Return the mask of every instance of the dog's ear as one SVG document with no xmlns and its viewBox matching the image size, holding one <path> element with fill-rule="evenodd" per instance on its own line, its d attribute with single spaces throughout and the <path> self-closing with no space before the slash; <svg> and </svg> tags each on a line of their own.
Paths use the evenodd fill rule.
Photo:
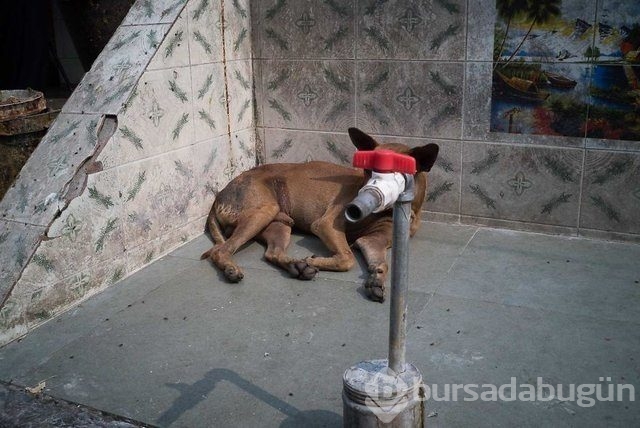
<svg viewBox="0 0 640 428">
<path fill-rule="evenodd" d="M 356 128 L 349 128 L 348 131 L 350 137 L 353 143 L 358 150 L 373 150 L 379 145 L 372 137 L 360 130 Z"/>
<path fill-rule="evenodd" d="M 411 149 L 409 154 L 416 159 L 418 171 L 430 171 L 436 160 L 438 155 L 439 149 L 439 145 L 431 143 L 424 146 L 418 147 Z"/>
</svg>

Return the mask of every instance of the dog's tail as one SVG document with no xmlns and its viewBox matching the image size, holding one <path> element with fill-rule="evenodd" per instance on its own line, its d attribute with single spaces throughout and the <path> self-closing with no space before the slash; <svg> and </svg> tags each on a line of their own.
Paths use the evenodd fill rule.
<svg viewBox="0 0 640 428">
<path fill-rule="evenodd" d="M 219 245 L 225 242 L 226 238 L 225 238 L 217 219 L 215 211 L 215 204 L 211 210 L 207 219 L 207 228 L 211 237 L 213 240 L 215 245 Z M 209 256 L 212 249 L 208 250 L 201 255 L 201 260 L 209 257 Z"/>
</svg>

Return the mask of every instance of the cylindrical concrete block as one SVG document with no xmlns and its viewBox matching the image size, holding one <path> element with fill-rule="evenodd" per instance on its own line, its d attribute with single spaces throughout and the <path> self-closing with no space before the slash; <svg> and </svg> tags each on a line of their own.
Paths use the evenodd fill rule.
<svg viewBox="0 0 640 428">
<path fill-rule="evenodd" d="M 420 394 L 420 388 L 422 384 L 422 376 L 416 367 L 410 364 L 405 364 L 405 370 L 401 373 L 396 373 L 389 369 L 387 359 L 381 359 L 361 362 L 345 371 L 343 378 L 343 423 L 346 428 L 365 428 L 420 428 L 424 427 L 423 418 L 423 401 Z"/>
</svg>

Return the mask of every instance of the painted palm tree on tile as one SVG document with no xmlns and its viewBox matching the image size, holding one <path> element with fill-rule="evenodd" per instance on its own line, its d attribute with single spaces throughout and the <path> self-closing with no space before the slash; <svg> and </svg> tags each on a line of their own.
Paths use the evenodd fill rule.
<svg viewBox="0 0 640 428">
<path fill-rule="evenodd" d="M 497 66 L 502 54 L 509 32 L 512 21 L 515 18 L 526 12 L 529 1 L 527 0 L 497 0 L 496 5 L 498 16 L 506 22 L 506 29 L 495 59 L 494 70 Z"/>
<path fill-rule="evenodd" d="M 526 12 L 527 19 L 531 22 L 529 28 L 518 45 L 508 59 L 504 65 L 508 65 L 519 51 L 523 44 L 529 36 L 531 32 L 536 25 L 544 24 L 561 15 L 560 4 L 561 6 L 561 0 L 541 0 L 537 1 L 533 0 L 529 0 Z"/>
</svg>

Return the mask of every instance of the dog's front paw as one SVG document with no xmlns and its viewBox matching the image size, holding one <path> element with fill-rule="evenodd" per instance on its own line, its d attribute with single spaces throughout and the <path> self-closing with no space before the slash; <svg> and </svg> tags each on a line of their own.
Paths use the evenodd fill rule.
<svg viewBox="0 0 640 428">
<path fill-rule="evenodd" d="M 375 271 L 371 272 L 365 283 L 365 290 L 367 295 L 371 300 L 376 302 L 383 303 L 385 298 L 384 277 Z"/>
<path fill-rule="evenodd" d="M 237 283 L 241 281 L 244 277 L 244 275 L 242 271 L 237 267 L 232 265 L 227 265 L 224 270 L 224 274 L 228 281 L 229 281 L 233 283 Z"/>
<path fill-rule="evenodd" d="M 292 276 L 301 280 L 310 280 L 314 278 L 318 272 L 318 269 L 314 267 L 309 265 L 306 261 L 301 260 L 289 264 L 288 271 Z"/>
</svg>

